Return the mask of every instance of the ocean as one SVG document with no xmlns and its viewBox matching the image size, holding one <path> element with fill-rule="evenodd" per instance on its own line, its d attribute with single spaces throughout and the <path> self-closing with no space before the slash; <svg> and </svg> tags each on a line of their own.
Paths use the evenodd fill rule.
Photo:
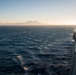
<svg viewBox="0 0 76 75">
<path fill-rule="evenodd" d="M 70 69 L 70 64 L 72 52 L 74 49 L 74 43 L 72 39 L 73 33 L 73 29 L 74 31 L 75 26 L 0 26 L 0 75 L 69 75 Z"/>
</svg>

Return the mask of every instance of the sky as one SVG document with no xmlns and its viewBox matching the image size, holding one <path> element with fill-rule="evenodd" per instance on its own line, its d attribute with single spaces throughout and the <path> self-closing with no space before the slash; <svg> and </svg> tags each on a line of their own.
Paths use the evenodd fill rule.
<svg viewBox="0 0 76 75">
<path fill-rule="evenodd" d="M 0 23 L 14 23 L 25 22 L 30 20 L 33 21 L 35 20 L 42 23 L 53 25 L 64 25 L 68 24 L 72 25 L 71 24 L 75 25 L 76 23 L 76 0 L 0 0 Z"/>
</svg>

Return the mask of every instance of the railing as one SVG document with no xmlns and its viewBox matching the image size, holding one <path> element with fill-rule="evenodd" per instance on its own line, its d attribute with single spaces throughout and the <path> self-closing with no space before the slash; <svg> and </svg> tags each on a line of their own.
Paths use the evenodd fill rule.
<svg viewBox="0 0 76 75">
<path fill-rule="evenodd" d="M 76 31 L 75 31 L 73 36 L 74 42 L 74 49 L 72 53 L 71 66 L 70 75 L 76 75 Z"/>
</svg>

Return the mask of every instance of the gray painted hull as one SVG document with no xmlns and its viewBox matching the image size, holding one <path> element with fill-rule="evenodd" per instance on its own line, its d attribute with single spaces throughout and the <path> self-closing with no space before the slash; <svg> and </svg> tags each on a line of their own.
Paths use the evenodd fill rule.
<svg viewBox="0 0 76 75">
<path fill-rule="evenodd" d="M 76 75 L 76 40 L 74 43 L 74 49 L 72 53 L 72 55 L 71 66 L 70 75 Z"/>
</svg>

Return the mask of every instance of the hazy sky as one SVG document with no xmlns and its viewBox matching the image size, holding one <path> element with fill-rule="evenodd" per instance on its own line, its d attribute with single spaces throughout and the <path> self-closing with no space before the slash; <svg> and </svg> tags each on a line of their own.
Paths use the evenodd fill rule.
<svg viewBox="0 0 76 75">
<path fill-rule="evenodd" d="M 76 24 L 76 0 L 0 0 L 0 23 L 8 23 L 9 21 L 9 23 L 13 22 L 11 23 L 16 22 L 25 22 L 29 20 L 36 20 L 43 23 L 54 24 Z"/>
</svg>

